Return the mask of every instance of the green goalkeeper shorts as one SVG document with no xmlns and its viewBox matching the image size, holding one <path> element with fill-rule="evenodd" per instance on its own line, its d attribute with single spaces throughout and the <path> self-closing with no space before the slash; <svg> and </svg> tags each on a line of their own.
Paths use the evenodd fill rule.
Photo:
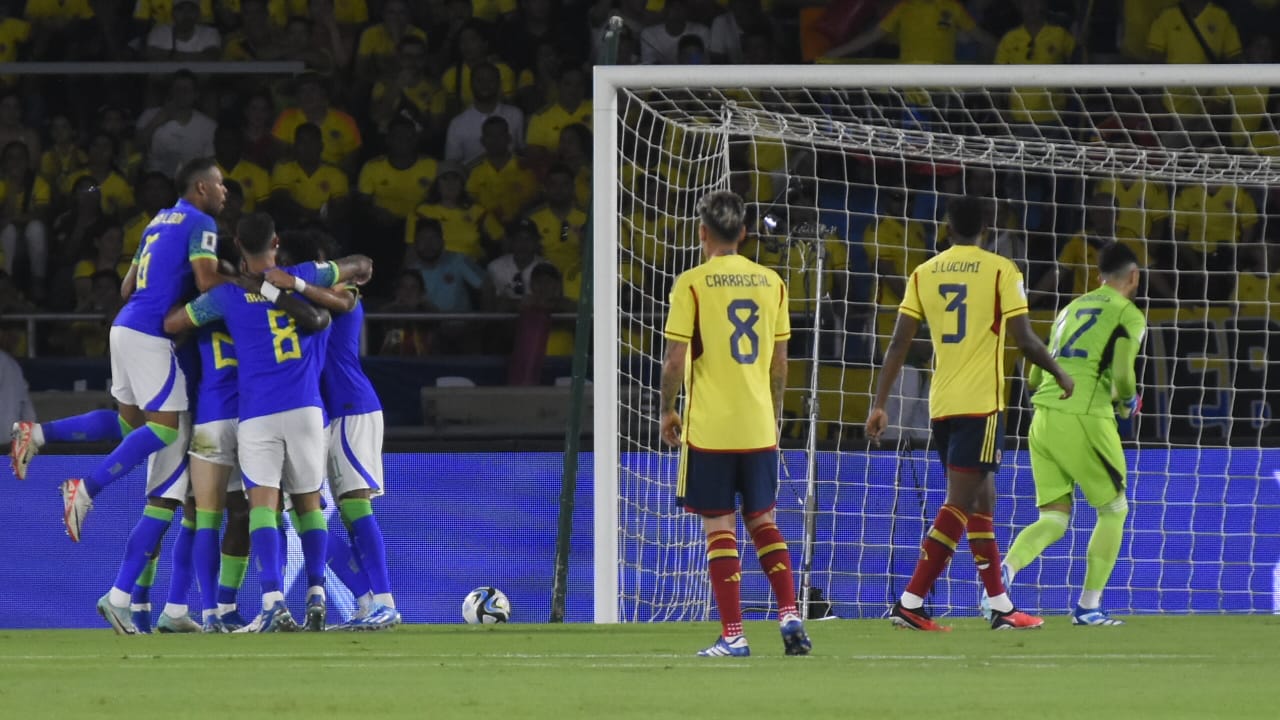
<svg viewBox="0 0 1280 720">
<path fill-rule="evenodd" d="M 1036 487 L 1038 507 L 1073 493 L 1074 487 L 1078 485 L 1091 506 L 1098 507 L 1109 503 L 1125 490 L 1126 482 L 1126 463 L 1118 430 L 1114 418 L 1071 414 L 1048 408 L 1036 407 L 1029 431 L 1030 460 Z"/>
</svg>

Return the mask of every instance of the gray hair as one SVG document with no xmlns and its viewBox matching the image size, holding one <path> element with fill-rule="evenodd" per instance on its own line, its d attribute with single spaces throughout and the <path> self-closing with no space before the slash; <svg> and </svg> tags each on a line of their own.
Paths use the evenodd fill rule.
<svg viewBox="0 0 1280 720">
<path fill-rule="evenodd" d="M 701 222 L 721 241 L 731 243 L 737 242 L 744 228 L 745 220 L 745 205 L 741 197 L 730 191 L 721 190 L 708 193 L 701 198 L 697 208 Z"/>
</svg>

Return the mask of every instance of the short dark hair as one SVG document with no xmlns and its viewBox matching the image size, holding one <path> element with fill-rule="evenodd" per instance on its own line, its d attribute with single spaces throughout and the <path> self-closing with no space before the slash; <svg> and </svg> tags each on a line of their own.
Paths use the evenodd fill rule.
<svg viewBox="0 0 1280 720">
<path fill-rule="evenodd" d="M 486 119 L 482 124 L 482 132 L 489 129 L 489 127 L 500 124 L 504 129 L 510 132 L 510 125 L 506 119 L 498 115 L 494 115 Z"/>
<path fill-rule="evenodd" d="M 180 168 L 176 176 L 175 181 L 180 194 L 185 195 L 193 189 L 196 182 L 203 179 L 211 171 L 218 166 L 215 159 L 211 157 L 201 157 L 190 160 Z"/>
<path fill-rule="evenodd" d="M 295 145 L 304 134 L 314 135 L 317 140 L 323 142 L 323 134 L 319 126 L 313 123 L 308 122 L 300 124 L 295 130 L 294 137 Z"/>
<path fill-rule="evenodd" d="M 743 199 L 734 192 L 722 190 L 708 193 L 699 200 L 697 208 L 701 222 L 721 241 L 727 243 L 736 243 L 741 235 L 745 225 L 746 210 Z"/>
<path fill-rule="evenodd" d="M 255 212 L 246 215 L 239 220 L 236 230 L 236 238 L 245 253 L 251 255 L 260 255 L 267 251 L 271 240 L 275 235 L 275 226 L 272 217 L 264 212 Z"/>
<path fill-rule="evenodd" d="M 955 198 L 949 203 L 947 212 L 949 225 L 952 231 L 952 244 L 957 238 L 970 239 L 976 239 L 986 227 L 986 217 L 983 199 L 970 195 Z"/>
<path fill-rule="evenodd" d="M 244 198 L 243 186 L 237 181 L 233 179 L 225 179 L 224 184 L 228 197 L 233 195 L 242 199 Z"/>
<path fill-rule="evenodd" d="M 439 220 L 432 218 L 419 218 L 416 223 L 414 234 L 415 239 L 420 234 L 427 229 L 432 229 L 437 233 L 443 237 L 443 229 Z"/>
<path fill-rule="evenodd" d="M 545 277 L 553 279 L 558 282 L 562 280 L 562 276 L 558 268 L 551 264 L 546 262 L 542 262 L 534 266 L 530 272 L 530 279 L 532 280 L 541 277 Z"/>
<path fill-rule="evenodd" d="M 1128 271 L 1130 265 L 1140 265 L 1137 256 L 1128 246 L 1123 243 L 1112 241 L 1100 250 L 1098 260 L 1098 271 L 1105 276 L 1109 276 Z"/>
<path fill-rule="evenodd" d="M 287 260 L 288 264 L 295 264 L 318 261 L 320 256 L 319 251 L 320 246 L 316 233 L 311 230 L 287 230 L 280 234 L 280 244 L 279 251 Z"/>
</svg>

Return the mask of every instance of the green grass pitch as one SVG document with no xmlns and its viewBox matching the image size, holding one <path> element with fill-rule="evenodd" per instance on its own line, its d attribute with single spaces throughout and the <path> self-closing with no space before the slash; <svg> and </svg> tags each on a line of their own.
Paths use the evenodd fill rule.
<svg viewBox="0 0 1280 720">
<path fill-rule="evenodd" d="M 468 718 L 475 720 L 530 718 L 765 718 L 910 718 L 917 720 L 1056 718 L 1280 718 L 1280 616 L 1135 617 L 1123 628 L 1073 628 L 1059 615 L 1038 631 L 993 633 L 977 620 L 959 620 L 950 635 L 894 631 L 886 621 L 832 621 L 809 624 L 816 651 L 809 657 L 784 657 L 775 623 L 747 623 L 753 657 L 700 659 L 691 654 L 716 638 L 718 624 L 605 625 L 414 626 L 373 634 L 117 637 L 106 631 L 0 631 L 0 717 L 100 719 L 271 718 Z"/>
</svg>

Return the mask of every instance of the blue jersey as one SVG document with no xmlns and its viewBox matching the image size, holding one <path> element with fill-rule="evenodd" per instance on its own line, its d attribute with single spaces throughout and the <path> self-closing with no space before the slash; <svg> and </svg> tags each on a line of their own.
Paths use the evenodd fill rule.
<svg viewBox="0 0 1280 720">
<path fill-rule="evenodd" d="M 112 323 L 154 336 L 165 337 L 163 326 L 164 317 L 170 309 L 195 295 L 194 277 L 190 261 L 203 258 L 216 260 L 217 230 L 215 220 L 183 199 L 171 208 L 160 212 L 147 226 L 132 262 L 136 269 L 136 288 Z"/>
<path fill-rule="evenodd" d="M 200 328 L 196 339 L 200 356 L 200 380 L 195 404 L 195 424 L 238 418 L 239 408 L 237 361 L 235 346 L 224 322 L 217 321 Z"/>
<path fill-rule="evenodd" d="M 330 334 L 321 376 L 321 390 L 326 412 L 330 420 L 341 417 L 381 411 L 382 407 L 371 383 L 363 371 L 360 360 L 360 337 L 364 319 L 363 305 L 359 300 L 351 312 L 335 315 L 329 330 Z"/>
<path fill-rule="evenodd" d="M 233 284 L 225 284 L 214 288 L 187 305 L 185 310 L 198 327 L 223 319 L 236 348 L 239 395 L 238 414 L 240 421 L 306 407 L 323 407 L 319 389 L 319 376 L 323 353 L 323 339 L 319 334 L 300 331 L 292 318 L 260 294 L 248 292 Z M 326 287 L 332 286 L 338 277 L 336 265 L 331 263 L 303 263 L 283 270 L 308 283 Z"/>
</svg>

